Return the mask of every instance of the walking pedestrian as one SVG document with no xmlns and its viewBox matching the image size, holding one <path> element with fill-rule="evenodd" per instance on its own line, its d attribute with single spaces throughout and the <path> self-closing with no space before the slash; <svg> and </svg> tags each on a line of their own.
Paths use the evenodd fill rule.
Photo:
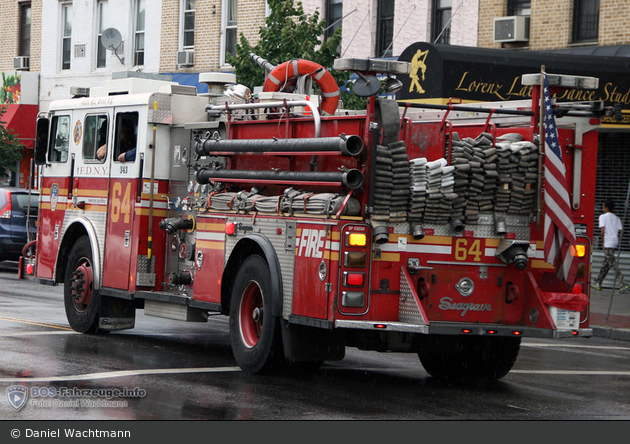
<svg viewBox="0 0 630 444">
<path fill-rule="evenodd" d="M 616 272 L 616 279 L 620 282 L 621 286 L 619 292 L 626 292 L 630 287 L 627 283 L 615 260 L 614 254 L 619 242 L 619 237 L 623 227 L 620 218 L 614 214 L 614 201 L 608 197 L 603 204 L 603 213 L 599 217 L 599 226 L 601 230 L 601 236 L 602 246 L 604 253 L 604 260 L 598 276 L 593 284 L 593 288 L 597 290 L 601 290 L 601 285 L 606 276 L 611 268 Z"/>
</svg>

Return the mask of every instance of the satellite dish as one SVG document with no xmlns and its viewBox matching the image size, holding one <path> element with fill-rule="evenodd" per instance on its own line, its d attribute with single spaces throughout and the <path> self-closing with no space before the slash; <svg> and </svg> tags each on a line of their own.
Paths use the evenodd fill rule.
<svg viewBox="0 0 630 444">
<path fill-rule="evenodd" d="M 121 45 L 122 41 L 122 37 L 120 32 L 115 28 L 108 28 L 104 30 L 101 36 L 101 43 L 105 48 L 113 51 L 115 55 L 124 66 L 124 58 L 121 59 L 117 52 L 118 49 Z"/>
<path fill-rule="evenodd" d="M 103 46 L 107 49 L 114 50 L 118 49 L 122 41 L 122 37 L 120 32 L 115 28 L 108 28 L 104 30 L 101 36 L 101 42 Z"/>
</svg>

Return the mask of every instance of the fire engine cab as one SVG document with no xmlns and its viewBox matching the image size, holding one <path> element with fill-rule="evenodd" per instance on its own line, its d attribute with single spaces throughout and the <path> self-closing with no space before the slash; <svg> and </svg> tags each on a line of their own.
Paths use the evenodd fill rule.
<svg viewBox="0 0 630 444">
<path fill-rule="evenodd" d="M 146 315 L 192 322 L 207 322 L 210 314 L 228 315 L 232 349 L 241 369 L 252 374 L 278 371 L 287 365 L 313 370 L 328 360 L 343 360 L 346 346 L 367 350 L 417 353 L 424 368 L 434 377 L 498 379 L 506 375 L 515 363 L 522 337 L 557 338 L 591 335 L 588 300 L 598 127 L 596 103 L 552 104 L 573 204 L 569 215 L 576 227 L 578 266 L 576 286 L 569 286 L 544 259 L 543 194 L 547 185 L 541 166 L 545 153 L 540 136 L 540 73 L 522 78 L 533 90 L 531 101 L 490 104 L 430 105 L 399 103 L 378 91 L 395 87 L 395 76 L 409 73 L 409 63 L 383 60 L 338 59 L 334 67 L 359 75 L 353 91 L 368 98 L 366 111 L 342 110 L 338 90 L 326 68 L 300 59 L 272 67 L 262 93 L 254 94 L 240 85 L 221 86 L 219 94 L 197 94 L 196 88 L 144 79 L 114 80 L 84 97 L 56 101 L 37 120 L 36 162 L 40 167 L 41 196 L 34 278 L 43 284 L 62 285 L 68 322 L 75 331 L 92 334 L 133 328 L 137 309 Z M 592 88 L 598 79 L 548 75 L 553 92 L 565 88 Z M 306 76 L 320 86 L 320 104 L 307 95 L 286 91 Z"/>
</svg>

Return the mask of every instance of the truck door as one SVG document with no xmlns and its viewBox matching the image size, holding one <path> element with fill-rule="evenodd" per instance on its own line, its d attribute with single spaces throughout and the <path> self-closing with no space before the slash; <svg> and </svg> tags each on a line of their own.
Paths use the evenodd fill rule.
<svg viewBox="0 0 630 444">
<path fill-rule="evenodd" d="M 70 141 L 72 140 L 71 129 L 72 113 L 68 111 L 57 111 L 48 116 L 37 119 L 37 164 L 42 166 L 41 199 L 41 208 L 38 240 L 39 244 L 37 258 L 37 277 L 45 279 L 53 279 L 61 232 L 63 225 L 65 211 L 72 194 L 71 178 L 73 169 L 73 160 L 69 154 Z"/>
<path fill-rule="evenodd" d="M 135 214 L 135 208 L 139 177 L 139 162 L 136 158 L 136 150 L 138 142 L 138 130 L 139 112 L 116 110 L 115 115 L 113 133 L 113 145 L 107 154 L 109 159 L 110 168 L 109 189 L 103 273 L 103 286 L 120 289 L 129 289 L 131 272 L 130 268 L 132 253 L 137 250 L 132 243 Z"/>
</svg>

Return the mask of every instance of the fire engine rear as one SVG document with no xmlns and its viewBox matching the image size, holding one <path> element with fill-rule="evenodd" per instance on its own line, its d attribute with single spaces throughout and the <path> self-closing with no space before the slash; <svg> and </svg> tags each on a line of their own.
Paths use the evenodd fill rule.
<svg viewBox="0 0 630 444">
<path fill-rule="evenodd" d="M 570 249 L 579 262 L 575 285 L 569 285 L 545 259 L 544 193 L 553 191 L 544 178 L 540 74 L 522 77 L 533 93 L 531 101 L 494 104 L 427 105 L 397 102 L 378 92 L 396 90 L 396 76 L 409 73 L 409 63 L 381 60 L 338 59 L 334 68 L 356 72 L 355 92 L 368 98 L 366 111 L 342 110 L 337 84 L 325 67 L 299 59 L 275 67 L 261 61 L 270 71 L 261 94 L 253 94 L 222 74 L 200 75 L 211 86 L 208 94 L 197 94 L 196 88 L 136 78 L 113 81 L 83 97 L 56 101 L 38 118 L 36 156 L 41 178 L 40 220 L 33 277 L 45 284 L 63 284 L 67 319 L 74 330 L 90 334 L 133 328 L 138 308 L 146 315 L 192 322 L 206 322 L 212 314 L 228 315 L 232 347 L 237 363 L 247 373 L 271 373 L 288 365 L 311 370 L 328 360 L 343 360 L 346 348 L 417 353 L 425 369 L 436 378 L 499 378 L 506 376 L 515 362 L 522 337 L 559 338 L 590 335 L 588 301 L 597 142 L 596 103 L 552 104 L 572 201 L 569 213 L 579 242 Z M 598 79 L 548 75 L 553 92 L 570 87 L 592 88 Z M 318 83 L 319 103 L 299 91 L 305 79 Z"/>
</svg>

